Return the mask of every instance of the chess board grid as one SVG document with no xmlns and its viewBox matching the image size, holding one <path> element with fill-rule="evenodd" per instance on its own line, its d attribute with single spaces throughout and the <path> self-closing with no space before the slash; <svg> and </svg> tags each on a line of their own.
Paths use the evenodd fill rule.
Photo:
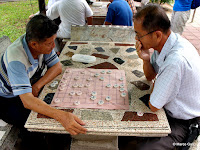
<svg viewBox="0 0 200 150">
<path fill-rule="evenodd" d="M 56 106 L 72 108 L 89 108 L 110 109 L 129 109 L 128 94 L 125 73 L 123 70 L 101 69 L 75 69 L 67 68 L 64 74 L 63 75 L 58 87 L 58 89 L 55 94 L 53 100 L 51 104 L 52 106 Z M 124 85 L 123 89 L 124 88 L 126 95 L 124 98 L 119 95 L 123 92 L 119 92 L 120 87 L 116 88 L 113 87 L 116 83 L 120 86 L 122 84 Z M 97 99 L 93 101 L 91 100 L 90 99 L 92 91 L 97 91 L 97 96 L 96 94 Z M 83 95 L 69 95 L 70 91 L 76 92 L 81 91 Z M 99 105 L 97 104 L 97 100 L 104 100 L 104 105 Z M 66 90 L 60 91 L 59 88 L 63 85 L 61 84 L 65 84 Z M 62 102 L 58 104 L 54 102 L 56 98 L 59 98 Z M 79 105 L 74 105 L 74 101 L 79 101 L 82 103 Z M 73 87 L 74 84 L 80 85 L 80 84 L 85 87 L 83 87 L 79 88 L 80 87 Z M 110 101 L 106 101 L 105 99 L 107 96 L 111 96 L 111 100 Z M 108 87 L 105 86 L 109 83 L 112 87 L 108 88 Z M 87 84 L 91 84 L 89 88 L 84 86 L 85 85 Z M 104 81 L 100 81 L 100 77 L 104 77 Z M 97 72 L 99 75 L 98 77 L 94 77 L 94 76 Z M 88 77 L 92 79 L 92 81 L 87 81 Z M 106 73 L 107 71 L 111 71 L 110 75 Z M 76 80 L 74 79 L 77 77 L 81 77 L 80 79 Z M 119 81 L 119 80 L 122 76 L 123 80 L 124 81 Z M 80 73 L 84 71 L 84 75 Z M 104 71 L 105 73 L 103 74 L 100 72 Z M 68 73 L 66 72 L 71 71 Z"/>
</svg>

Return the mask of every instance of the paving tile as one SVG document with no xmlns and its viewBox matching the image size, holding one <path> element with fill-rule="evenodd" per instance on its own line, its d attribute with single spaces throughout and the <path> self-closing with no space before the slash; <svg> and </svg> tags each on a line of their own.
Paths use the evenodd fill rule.
<svg viewBox="0 0 200 150">
<path fill-rule="evenodd" d="M 198 38 L 194 35 L 185 35 L 185 38 L 189 40 L 196 40 Z"/>
<path fill-rule="evenodd" d="M 200 41 L 195 39 L 188 39 L 194 46 L 199 44 Z"/>
<path fill-rule="evenodd" d="M 188 36 L 193 36 L 193 33 L 189 31 L 190 30 L 185 31 L 187 29 L 184 29 L 184 32 L 181 34 L 185 36 L 185 37 Z"/>
</svg>

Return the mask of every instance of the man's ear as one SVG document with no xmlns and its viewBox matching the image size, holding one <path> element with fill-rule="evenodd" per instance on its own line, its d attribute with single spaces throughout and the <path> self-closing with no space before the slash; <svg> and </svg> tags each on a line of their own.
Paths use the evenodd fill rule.
<svg viewBox="0 0 200 150">
<path fill-rule="evenodd" d="M 161 31 L 155 31 L 156 37 L 157 37 L 157 41 L 160 42 L 162 40 L 163 34 Z"/>
<path fill-rule="evenodd" d="M 32 49 L 37 49 L 38 45 L 38 42 L 34 41 L 30 41 L 29 43 L 29 47 L 30 45 Z"/>
</svg>

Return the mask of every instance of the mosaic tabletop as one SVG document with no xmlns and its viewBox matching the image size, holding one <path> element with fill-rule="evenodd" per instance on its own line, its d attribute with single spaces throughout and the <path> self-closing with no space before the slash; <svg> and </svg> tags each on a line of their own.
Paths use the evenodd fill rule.
<svg viewBox="0 0 200 150">
<path fill-rule="evenodd" d="M 143 72 L 142 65 L 142 60 L 138 58 L 135 47 L 134 43 L 106 42 L 96 42 L 90 41 L 86 42 L 82 41 L 68 41 L 65 46 L 59 58 L 63 66 L 63 73 L 51 82 L 45 86 L 39 98 L 50 104 L 57 89 L 60 81 L 64 72 L 68 68 L 82 68 L 105 69 L 116 69 L 125 71 L 128 93 L 129 105 L 129 109 L 125 110 L 94 109 L 76 108 L 70 108 L 56 107 L 57 109 L 61 109 L 65 111 L 74 113 L 76 115 L 86 123 L 85 128 L 89 129 L 88 130 L 87 134 L 96 135 L 126 136 L 166 136 L 171 132 L 164 110 L 162 109 L 156 112 L 152 112 L 142 101 L 147 100 L 152 87 L 152 83 L 146 80 Z M 31 131 L 41 132 L 56 133 L 67 133 L 60 123 L 53 119 L 38 113 L 32 111 L 25 125 L 26 128 Z M 93 63 L 85 63 L 72 61 L 72 56 L 75 54 L 82 54 L 94 56 L 96 57 L 96 61 Z"/>
</svg>

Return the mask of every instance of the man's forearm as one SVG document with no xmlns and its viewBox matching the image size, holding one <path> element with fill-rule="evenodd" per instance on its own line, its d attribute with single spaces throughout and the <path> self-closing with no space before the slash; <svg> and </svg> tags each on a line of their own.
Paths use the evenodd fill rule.
<svg viewBox="0 0 200 150">
<path fill-rule="evenodd" d="M 59 120 L 59 117 L 61 117 L 61 111 L 49 106 L 50 105 L 48 105 L 43 101 L 33 96 L 32 93 L 28 93 L 20 95 L 20 99 L 21 99 L 25 108 L 32 110 L 39 113 L 55 119 L 58 120 Z"/>
<path fill-rule="evenodd" d="M 91 16 L 92 17 L 87 17 L 87 23 L 88 25 L 92 25 L 93 23 L 93 17 Z"/>
<path fill-rule="evenodd" d="M 59 62 L 53 66 L 47 70 L 47 71 L 43 77 L 36 83 L 39 88 L 41 88 L 45 85 L 51 81 L 57 76 L 62 73 L 62 66 L 60 62 Z"/>
<path fill-rule="evenodd" d="M 104 24 L 107 25 L 112 25 L 112 23 L 106 21 Z"/>
<path fill-rule="evenodd" d="M 156 73 L 152 65 L 151 65 L 150 61 L 144 61 L 143 59 L 143 69 L 145 76 L 147 79 L 147 80 L 151 81 L 152 80 L 156 77 Z"/>
</svg>

